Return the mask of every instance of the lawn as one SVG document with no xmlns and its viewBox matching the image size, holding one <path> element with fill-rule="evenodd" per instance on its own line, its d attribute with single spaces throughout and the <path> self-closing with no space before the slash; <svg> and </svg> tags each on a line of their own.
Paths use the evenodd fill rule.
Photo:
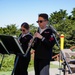
<svg viewBox="0 0 75 75">
<path fill-rule="evenodd" d="M 15 56 L 13 55 L 7 56 L 9 55 L 5 55 L 5 58 L 4 58 L 2 66 L 0 70 L 0 75 L 11 75 L 13 67 L 14 61 Z M 30 71 L 34 70 L 33 66 L 34 62 L 35 61 L 31 59 L 30 63 L 29 64 L 28 71 Z M 56 65 L 55 65 L 51 63 L 50 67 L 53 68 L 58 68 L 60 66 Z M 0 54 L 0 64 L 1 62 L 2 56 Z"/>
<path fill-rule="evenodd" d="M 1 75 L 11 75 L 12 71 L 9 71 L 5 72 L 1 71 L 0 74 Z M 51 63 L 51 68 L 58 68 L 60 66 L 52 64 Z M 29 71 L 31 71 L 35 69 L 33 67 L 29 67 L 28 70 Z"/>
</svg>

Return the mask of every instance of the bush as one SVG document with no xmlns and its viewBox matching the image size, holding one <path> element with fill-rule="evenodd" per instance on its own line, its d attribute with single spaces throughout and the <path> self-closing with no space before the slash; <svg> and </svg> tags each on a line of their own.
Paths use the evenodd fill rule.
<svg viewBox="0 0 75 75">
<path fill-rule="evenodd" d="M 14 63 L 15 55 L 13 54 L 9 55 L 5 54 L 4 57 L 0 71 L 12 71 L 14 67 Z M 32 67 L 33 67 L 33 61 L 32 58 L 29 64 L 29 68 Z M 2 57 L 1 53 L 0 56 L 0 62 L 1 64 Z"/>
<path fill-rule="evenodd" d="M 13 68 L 14 63 L 15 55 L 12 54 L 10 55 L 5 54 L 4 57 L 0 71 L 11 71 Z M 1 54 L 0 57 L 0 61 L 1 63 L 2 56 Z"/>
</svg>

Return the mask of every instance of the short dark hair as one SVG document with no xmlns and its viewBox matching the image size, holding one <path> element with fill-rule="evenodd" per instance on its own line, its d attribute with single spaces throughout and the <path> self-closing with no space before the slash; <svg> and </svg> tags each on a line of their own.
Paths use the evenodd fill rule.
<svg viewBox="0 0 75 75">
<path fill-rule="evenodd" d="M 23 25 L 24 28 L 29 29 L 29 24 L 25 22 L 21 24 L 21 28 Z"/>
<path fill-rule="evenodd" d="M 48 15 L 46 13 L 42 13 L 38 15 L 38 16 L 43 18 L 48 21 Z"/>
</svg>

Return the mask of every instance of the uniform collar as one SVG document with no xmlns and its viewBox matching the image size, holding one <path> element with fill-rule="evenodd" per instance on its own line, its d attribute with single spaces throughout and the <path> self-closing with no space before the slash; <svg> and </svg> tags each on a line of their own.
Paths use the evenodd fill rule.
<svg viewBox="0 0 75 75">
<path fill-rule="evenodd" d="M 25 36 L 30 34 L 30 32 L 29 32 L 25 34 L 22 34 L 22 37 L 26 37 Z"/>
<path fill-rule="evenodd" d="M 42 34 L 45 30 L 49 28 L 47 25 L 46 28 L 42 29 L 39 27 L 39 33 Z"/>
</svg>

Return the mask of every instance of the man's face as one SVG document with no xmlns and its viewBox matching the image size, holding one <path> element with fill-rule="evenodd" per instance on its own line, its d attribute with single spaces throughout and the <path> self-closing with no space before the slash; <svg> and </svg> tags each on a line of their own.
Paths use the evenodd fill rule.
<svg viewBox="0 0 75 75">
<path fill-rule="evenodd" d="M 48 22 L 48 21 L 41 17 L 38 17 L 38 21 L 37 22 L 40 28 L 43 29 L 45 28 Z"/>
</svg>

